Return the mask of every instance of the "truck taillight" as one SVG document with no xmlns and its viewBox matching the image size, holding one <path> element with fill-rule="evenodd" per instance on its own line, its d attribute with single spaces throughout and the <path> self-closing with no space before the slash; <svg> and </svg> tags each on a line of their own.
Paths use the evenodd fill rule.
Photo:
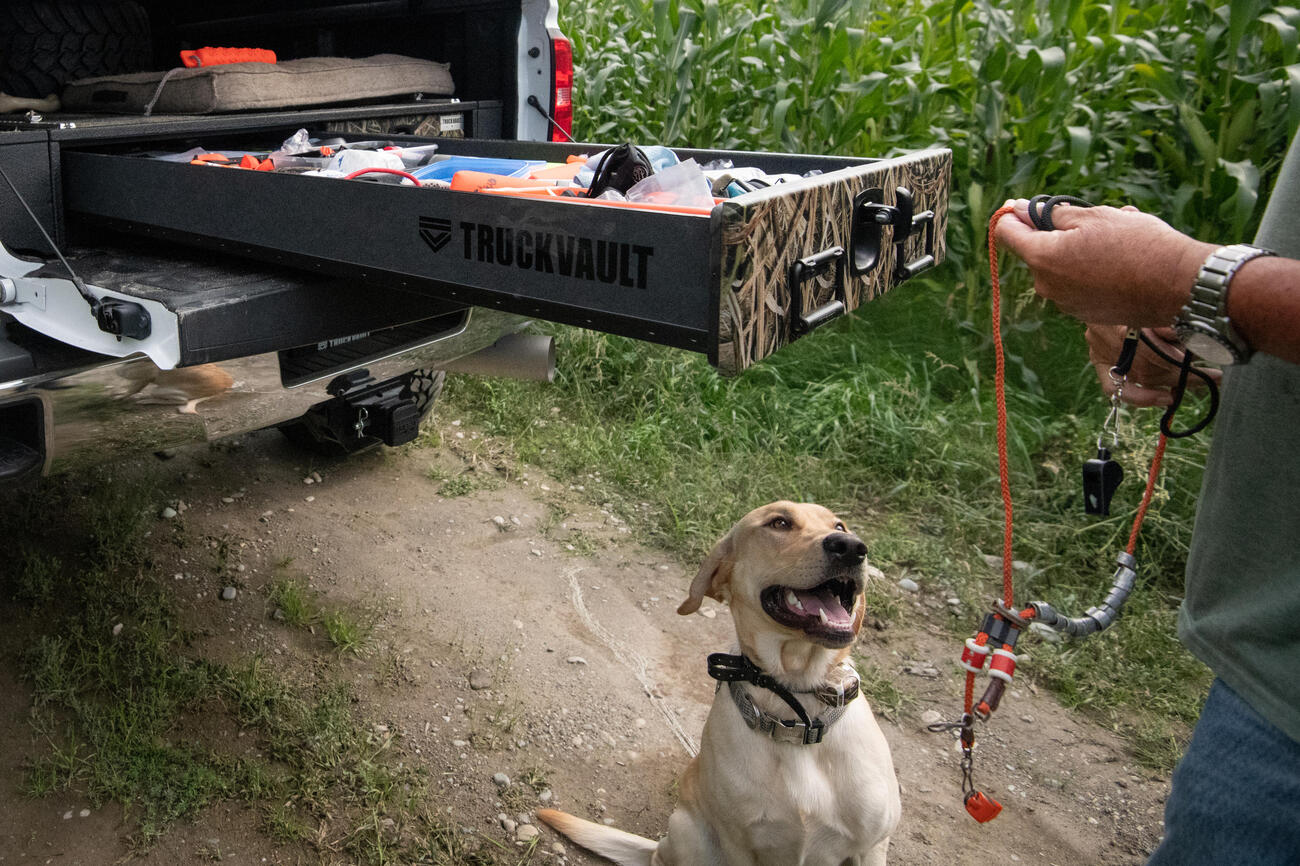
<svg viewBox="0 0 1300 866">
<path fill-rule="evenodd" d="M 551 104 L 551 114 L 558 128 L 552 127 L 549 137 L 551 141 L 571 141 L 573 113 L 572 99 L 573 69 L 572 49 L 570 41 L 561 37 L 553 37 L 552 42 L 553 74 L 553 88 Z"/>
</svg>

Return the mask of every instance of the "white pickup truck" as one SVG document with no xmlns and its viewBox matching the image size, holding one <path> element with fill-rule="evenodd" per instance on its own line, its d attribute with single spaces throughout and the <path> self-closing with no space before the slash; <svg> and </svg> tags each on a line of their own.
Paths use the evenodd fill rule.
<svg viewBox="0 0 1300 866">
<path fill-rule="evenodd" d="M 431 184 L 325 179 L 295 171 L 197 167 L 180 156 L 194 152 L 269 153 L 304 129 L 316 157 L 386 147 L 458 157 L 559 165 L 607 147 L 571 141 L 573 51 L 559 28 L 555 0 L 296 0 L 179 4 L 150 0 L 16 0 L 0 8 L 0 404 L 0 483 L 100 462 L 130 451 L 155 450 L 273 426 L 303 444 L 344 452 L 412 439 L 449 368 L 548 378 L 555 362 L 549 340 L 517 334 L 529 319 L 563 322 L 701 352 L 723 373 L 737 374 L 813 328 L 872 298 L 943 258 L 951 155 L 941 149 L 884 159 L 678 150 L 678 158 L 763 170 L 784 181 L 733 188 L 709 208 L 606 206 L 570 199 L 488 195 Z M 221 58 L 218 47 L 270 49 L 276 63 L 246 55 Z"/>
</svg>

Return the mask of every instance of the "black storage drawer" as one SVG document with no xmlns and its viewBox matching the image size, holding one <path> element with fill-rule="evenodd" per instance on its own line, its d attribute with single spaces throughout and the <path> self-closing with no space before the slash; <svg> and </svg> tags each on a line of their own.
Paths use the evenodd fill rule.
<svg viewBox="0 0 1300 866">
<path fill-rule="evenodd" d="M 63 188 L 69 221 L 102 223 L 140 235 L 171 239 L 353 279 L 358 294 L 380 285 L 704 352 L 723 373 L 738 373 L 809 329 L 886 291 L 944 256 L 951 153 L 935 149 L 886 160 L 678 150 L 702 163 L 722 156 L 772 172 L 823 173 L 724 201 L 702 215 L 334 180 L 274 173 L 203 168 L 105 151 L 63 149 Z M 439 138 L 440 153 L 562 160 L 570 153 L 596 153 L 602 146 Z M 203 141 L 210 148 L 230 146 L 226 141 Z"/>
</svg>

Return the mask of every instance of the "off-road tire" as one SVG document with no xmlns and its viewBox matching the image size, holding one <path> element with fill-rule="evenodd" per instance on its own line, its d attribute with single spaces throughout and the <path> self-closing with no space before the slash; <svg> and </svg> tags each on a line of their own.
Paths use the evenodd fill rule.
<svg viewBox="0 0 1300 866">
<path fill-rule="evenodd" d="M 410 375 L 407 386 L 408 393 L 415 401 L 422 423 L 426 420 L 445 384 L 446 374 L 443 370 L 425 368 L 413 371 Z"/>
<path fill-rule="evenodd" d="M 135 0 L 106 0 L 102 2 L 77 2 L 73 0 L 16 0 L 12 2 L 0 2 L 0 91 L 16 97 L 40 98 L 60 93 L 68 82 L 87 77 L 149 70 L 153 65 L 148 14 Z"/>
</svg>

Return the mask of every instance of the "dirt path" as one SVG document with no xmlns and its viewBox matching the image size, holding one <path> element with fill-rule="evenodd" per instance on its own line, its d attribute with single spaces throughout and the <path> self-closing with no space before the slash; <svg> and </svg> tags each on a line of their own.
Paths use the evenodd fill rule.
<svg viewBox="0 0 1300 866">
<path fill-rule="evenodd" d="M 674 611 L 691 576 L 689 569 L 638 543 L 617 518 L 585 500 L 585 492 L 523 467 L 504 480 L 445 449 L 407 449 L 314 466 L 271 434 L 257 434 L 235 449 L 190 452 L 162 465 L 165 496 L 184 499 L 187 535 L 229 540 L 231 577 L 195 570 L 192 551 L 160 547 L 155 553 L 158 573 L 171 576 L 185 616 L 209 626 L 195 651 L 226 659 L 257 652 L 284 670 L 308 669 L 320 641 L 273 619 L 265 590 L 278 568 L 302 576 L 331 603 L 376 612 L 379 620 L 365 652 L 344 667 L 356 680 L 360 715 L 392 736 L 403 761 L 428 769 L 441 805 L 463 833 L 515 844 L 497 816 L 517 823 L 541 803 L 525 779 L 549 790 L 552 805 L 652 837 L 661 832 L 672 807 L 675 780 L 699 735 L 713 692 L 702 658 L 732 642 L 727 612 L 709 603 L 702 614 L 681 618 Z M 1166 781 L 1136 769 L 1118 738 L 1023 685 L 1010 694 L 992 729 L 982 735 L 977 779 L 1007 805 L 997 822 L 977 826 L 961 809 L 957 755 L 952 740 L 922 731 L 921 712 L 953 713 L 959 694 L 954 642 L 925 622 L 944 603 L 896 591 L 909 614 L 904 623 L 864 635 L 858 657 L 885 672 L 910 699 L 896 719 L 883 720 L 903 789 L 904 820 L 893 842 L 891 862 L 906 864 L 1101 864 L 1140 863 L 1157 840 Z M 73 793 L 26 800 L 18 791 L 23 763 L 44 747 L 28 725 L 29 692 L 17 680 L 21 647 L 1 639 L 0 667 L 0 863 L 110 864 L 127 853 L 121 807 L 95 808 Z M 265 838 L 252 808 L 220 805 L 172 829 L 140 863 L 312 863 L 316 855 Z M 594 863 L 585 857 L 544 829 L 532 862 Z M 440 497 L 434 477 L 493 477 L 493 484 L 454 498 Z M 214 731 L 238 754 L 241 732 Z M 233 602 L 218 599 L 229 582 L 240 590 Z M 504 796 L 492 777 L 501 772 L 512 780 Z M 321 483 L 303 484 L 315 469 Z"/>
</svg>

